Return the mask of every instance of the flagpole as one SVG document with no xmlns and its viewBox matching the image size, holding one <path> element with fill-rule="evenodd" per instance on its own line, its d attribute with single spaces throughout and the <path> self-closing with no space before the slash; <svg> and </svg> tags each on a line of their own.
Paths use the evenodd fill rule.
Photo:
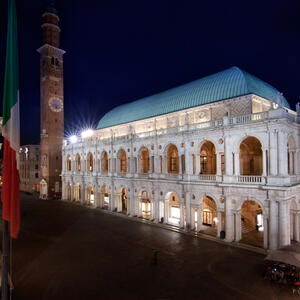
<svg viewBox="0 0 300 300">
<path fill-rule="evenodd" d="M 9 256 L 9 222 L 5 220 L 3 220 L 3 228 L 2 241 L 3 259 L 2 272 L 1 293 L 1 299 L 4 300 L 8 300 L 9 298 L 9 286 L 8 282 L 9 266 L 9 261 L 10 263 Z"/>
</svg>

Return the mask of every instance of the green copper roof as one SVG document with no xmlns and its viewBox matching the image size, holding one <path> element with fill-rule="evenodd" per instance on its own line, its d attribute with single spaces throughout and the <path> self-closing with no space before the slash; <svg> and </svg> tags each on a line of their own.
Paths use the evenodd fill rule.
<svg viewBox="0 0 300 300">
<path fill-rule="evenodd" d="M 145 119 L 173 112 L 186 109 L 240 96 L 251 94 L 255 94 L 264 98 L 277 102 L 279 92 L 274 87 L 252 75 L 236 67 L 231 68 L 189 83 L 183 85 L 149 97 L 144 98 L 116 107 L 104 115 L 99 122 L 97 129 L 105 128 L 130 122 Z M 290 108 L 287 100 L 283 97 L 282 101 L 285 107 Z"/>
</svg>

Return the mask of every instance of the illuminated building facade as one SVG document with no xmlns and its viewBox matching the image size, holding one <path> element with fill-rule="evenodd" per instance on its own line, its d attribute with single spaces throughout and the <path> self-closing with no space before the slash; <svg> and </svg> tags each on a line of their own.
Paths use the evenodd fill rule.
<svg viewBox="0 0 300 300">
<path fill-rule="evenodd" d="M 63 147 L 62 196 L 64 200 L 77 202 L 81 204 L 125 214 L 129 217 L 137 217 L 144 218 L 156 223 L 161 222 L 190 230 L 200 231 L 229 241 L 252 243 L 268 249 L 274 249 L 290 244 L 291 240 L 300 241 L 300 177 L 299 114 L 290 109 L 288 102 L 276 89 L 254 76 L 236 67 L 226 70 L 170 90 L 117 107 L 106 114 L 100 121 L 92 136 L 88 136 L 73 143 L 68 143 Z"/>
</svg>

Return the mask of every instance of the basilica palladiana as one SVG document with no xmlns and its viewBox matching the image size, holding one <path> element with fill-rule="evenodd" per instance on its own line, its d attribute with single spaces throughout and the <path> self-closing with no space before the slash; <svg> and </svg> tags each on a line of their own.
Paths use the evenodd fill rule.
<svg viewBox="0 0 300 300">
<path fill-rule="evenodd" d="M 104 209 L 133 218 L 142 218 L 154 223 L 162 223 L 214 236 L 229 242 L 251 243 L 266 249 L 277 249 L 300 239 L 300 106 L 293 110 L 287 101 L 274 87 L 237 67 L 233 67 L 220 72 L 164 92 L 119 106 L 110 111 L 100 120 L 96 130 L 76 141 L 65 143 L 63 148 L 62 193 L 63 200 L 70 201 L 93 208 Z"/>
</svg>

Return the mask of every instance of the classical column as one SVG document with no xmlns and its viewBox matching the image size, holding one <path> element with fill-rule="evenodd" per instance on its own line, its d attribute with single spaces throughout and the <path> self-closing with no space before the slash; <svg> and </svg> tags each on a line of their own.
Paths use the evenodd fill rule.
<svg viewBox="0 0 300 300">
<path fill-rule="evenodd" d="M 86 197 L 85 199 L 86 191 L 86 186 L 87 185 L 83 184 L 81 186 L 81 197 L 80 201 L 82 205 L 84 204 Z"/>
<path fill-rule="evenodd" d="M 293 240 L 294 238 L 294 230 L 295 218 L 295 214 L 294 212 L 290 212 L 290 239 Z"/>
<path fill-rule="evenodd" d="M 72 202 L 75 198 L 74 192 L 74 188 L 75 186 L 73 182 L 70 187 L 71 191 L 70 193 L 71 195 L 71 200 Z"/>
<path fill-rule="evenodd" d="M 300 172 L 300 150 L 296 150 L 294 157 L 294 164 L 295 170 L 295 174 L 299 174 Z"/>
<path fill-rule="evenodd" d="M 263 236 L 263 245 L 264 249 L 268 249 L 269 241 L 268 242 L 269 231 L 268 233 L 269 229 L 269 221 L 267 216 L 263 215 L 263 229 L 264 227 Z"/>
<path fill-rule="evenodd" d="M 168 223 L 169 213 L 169 200 L 165 200 L 164 209 L 164 223 Z"/>
<path fill-rule="evenodd" d="M 285 133 L 281 131 L 279 131 L 278 134 L 278 151 L 279 171 L 279 175 L 282 176 L 287 176 L 288 174 L 288 165 L 287 154 L 288 156 L 287 149 L 287 137 Z"/>
<path fill-rule="evenodd" d="M 277 140 L 277 132 L 275 131 L 269 133 L 270 137 L 270 153 L 269 157 L 270 157 L 269 161 L 270 169 L 270 175 L 272 176 L 276 176 L 278 173 L 278 165 Z"/>
<path fill-rule="evenodd" d="M 235 242 L 239 242 L 240 241 L 242 236 L 241 219 L 241 211 L 237 211 L 234 213 L 235 223 L 234 221 L 235 225 L 235 239 L 234 237 Z"/>
<path fill-rule="evenodd" d="M 160 172 L 160 158 L 158 154 L 157 153 L 154 157 L 154 172 L 155 174 L 159 174 Z"/>
<path fill-rule="evenodd" d="M 262 164 L 263 168 L 262 172 L 262 176 L 266 176 L 267 174 L 267 162 L 266 151 L 264 148 L 262 151 Z"/>
<path fill-rule="evenodd" d="M 154 217 L 154 222 L 157 223 L 159 222 L 159 200 L 158 193 L 156 190 L 153 195 Z"/>
<path fill-rule="evenodd" d="M 241 175 L 240 174 L 240 156 L 239 152 L 236 152 L 234 155 L 234 174 L 237 176 Z"/>
<path fill-rule="evenodd" d="M 181 155 L 179 152 L 178 157 L 178 168 L 179 166 L 178 171 L 179 171 L 178 174 L 183 174 L 183 170 L 182 166 L 183 168 L 182 163 Z"/>
<path fill-rule="evenodd" d="M 199 206 L 199 207 L 197 211 L 198 212 L 197 217 L 197 231 L 200 232 L 203 228 L 203 204 L 202 202 Z"/>
<path fill-rule="evenodd" d="M 122 194 L 118 192 L 115 194 L 115 207 L 117 212 L 121 212 L 122 210 L 122 203 L 121 198 Z"/>
<path fill-rule="evenodd" d="M 67 200 L 67 198 L 65 194 L 66 194 L 66 185 L 64 181 L 62 181 L 62 200 Z"/>
<path fill-rule="evenodd" d="M 298 210 L 295 214 L 294 225 L 294 237 L 297 242 L 299 242 L 300 240 L 299 230 L 300 228 L 299 229 L 300 224 L 299 219 L 300 215 Z"/>
<path fill-rule="evenodd" d="M 195 209 L 193 208 L 191 208 L 191 213 L 190 224 L 190 228 L 191 230 L 195 230 Z"/>
<path fill-rule="evenodd" d="M 201 170 L 201 165 L 200 154 L 197 153 L 195 156 L 196 161 L 195 170 L 196 171 L 195 174 L 198 175 L 200 174 Z"/>
<path fill-rule="evenodd" d="M 136 200 L 134 196 L 134 189 L 135 188 L 131 187 L 129 193 L 129 197 L 130 201 L 129 202 L 130 206 L 130 210 L 129 213 L 131 217 L 132 215 L 132 217 L 136 215 L 135 208 L 135 204 Z"/>
<path fill-rule="evenodd" d="M 281 247 L 285 246 L 290 244 L 290 239 L 288 227 L 289 225 L 289 221 L 287 207 L 287 202 L 283 200 L 282 199 L 279 203 L 279 224 L 280 246 Z"/>
<path fill-rule="evenodd" d="M 114 185 L 112 185 L 111 188 L 109 196 L 110 196 L 109 199 L 109 209 L 110 211 L 114 211 L 115 205 L 114 203 L 115 201 L 114 197 L 115 199 Z"/>
<path fill-rule="evenodd" d="M 185 200 L 186 216 L 186 227 L 187 229 L 191 229 L 191 193 L 189 192 L 185 192 Z"/>
<path fill-rule="evenodd" d="M 270 200 L 270 207 L 269 226 L 269 248 L 272 250 L 276 250 L 278 247 L 278 204 L 276 201 L 272 200 Z"/>
<path fill-rule="evenodd" d="M 217 237 L 220 238 L 220 234 L 222 230 L 222 213 L 219 209 L 217 212 L 217 221 L 218 219 L 217 226 Z"/>
<path fill-rule="evenodd" d="M 180 203 L 180 228 L 184 228 L 184 204 L 182 203 Z"/>
<path fill-rule="evenodd" d="M 218 151 L 216 159 L 217 175 L 221 176 L 222 175 L 221 164 L 221 153 L 219 152 Z"/>
<path fill-rule="evenodd" d="M 288 223 L 287 230 L 287 238 L 289 245 L 291 241 L 291 216 L 290 207 L 290 203 L 287 203 L 286 207 L 287 215 L 287 225 Z"/>
<path fill-rule="evenodd" d="M 291 175 L 295 174 L 294 169 L 294 153 L 293 151 L 289 151 L 288 153 L 289 157 L 289 174 Z"/>
<path fill-rule="evenodd" d="M 231 199 L 232 198 L 226 197 L 225 204 L 225 240 L 228 242 L 232 242 L 234 238 L 234 218 L 232 210 L 232 206 Z"/>
<path fill-rule="evenodd" d="M 98 187 L 96 186 L 93 187 L 94 195 L 94 202 L 93 207 L 96 208 L 98 207 L 99 197 Z"/>
<path fill-rule="evenodd" d="M 187 148 L 186 147 L 185 156 L 185 172 L 187 175 L 191 175 L 193 174 L 193 170 L 192 155 L 189 150 L 191 149 Z"/>
<path fill-rule="evenodd" d="M 226 142 L 225 149 L 225 171 L 226 175 L 231 176 L 233 175 L 233 156 L 229 142 L 228 143 L 226 138 L 225 140 L 225 144 Z"/>
</svg>

